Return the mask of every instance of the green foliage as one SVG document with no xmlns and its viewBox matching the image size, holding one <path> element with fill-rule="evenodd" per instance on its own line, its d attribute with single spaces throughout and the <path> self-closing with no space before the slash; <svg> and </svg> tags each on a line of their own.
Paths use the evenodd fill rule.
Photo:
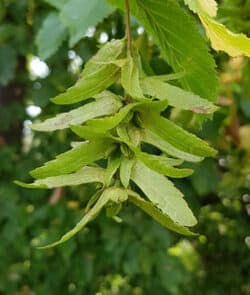
<svg viewBox="0 0 250 295">
<path fill-rule="evenodd" d="M 184 70 L 172 74 L 172 66 L 164 61 L 147 30 L 142 34 L 141 22 L 131 17 L 131 25 L 134 47 L 133 57 L 139 69 L 139 85 L 143 91 L 143 99 L 126 97 L 120 83 L 121 68 L 127 65 L 125 47 L 123 56 L 110 60 L 110 64 L 117 66 L 117 81 L 110 86 L 108 96 L 98 98 L 94 95 L 74 107 L 48 104 L 50 98 L 64 91 L 76 81 L 80 72 L 79 58 L 84 64 L 94 55 L 101 42 L 100 36 L 104 31 L 109 40 L 124 38 L 123 14 L 118 10 L 96 26 L 93 36 L 79 40 L 69 53 L 68 42 L 64 42 L 46 62 L 50 70 L 47 78 L 38 78 L 29 72 L 31 56 L 37 55 L 36 37 L 48 15 L 54 14 L 56 7 L 59 15 L 66 0 L 16 1 L 1 1 L 0 8 L 0 48 L 8 48 L 15 53 L 16 66 L 6 87 L 0 86 L 0 233 L 1 237 L 0 256 L 0 293 L 8 295 L 19 294 L 75 294 L 136 295 L 140 294 L 175 295 L 225 294 L 250 294 L 249 277 L 249 173 L 249 74 L 248 59 L 229 59 L 226 55 L 213 52 L 221 78 L 219 103 L 223 104 L 213 115 L 213 120 L 207 121 L 198 134 L 196 122 L 191 115 L 202 118 L 206 115 L 199 108 L 181 112 L 171 104 L 181 96 L 179 107 L 192 107 L 191 99 L 204 102 L 212 112 L 216 109 L 201 98 L 206 96 L 187 88 L 183 90 L 180 81 L 186 75 Z M 176 223 L 160 210 L 132 180 L 135 164 L 139 162 L 154 175 L 170 175 L 174 177 L 187 175 L 192 168 L 195 173 L 184 179 L 172 179 L 175 187 L 183 193 L 189 206 L 197 217 L 198 223 L 194 231 L 201 234 L 191 238 L 190 230 Z M 13 184 L 13 179 L 21 179 L 24 183 L 31 182 L 28 171 L 64 152 L 71 146 L 75 149 L 82 144 L 69 129 L 90 142 L 108 139 L 116 148 L 107 158 L 64 175 L 52 176 L 35 180 L 31 185 L 34 189 L 39 185 L 53 190 L 27 190 Z M 201 161 L 203 157 L 190 154 L 176 148 L 157 134 L 142 127 L 142 119 L 149 112 L 168 120 L 207 140 L 218 152 L 217 156 L 198 163 L 183 163 L 183 159 L 193 162 Z M 62 233 L 73 228 L 95 206 L 104 190 L 119 185 L 128 195 L 127 201 L 118 203 L 110 200 L 91 224 L 87 224 L 75 237 L 59 247 L 40 252 L 36 247 L 58 239 Z M 71 124 L 64 116 L 59 125 L 65 128 L 52 132 L 34 132 L 27 127 L 33 121 L 33 126 L 41 126 L 41 121 L 82 108 L 98 103 L 102 106 L 105 99 L 110 103 L 110 113 L 106 113 L 106 106 L 98 118 Z M 249 1 L 237 0 L 220 0 L 218 20 L 234 31 L 249 34 Z M 165 98 L 165 93 L 156 96 L 146 94 L 141 81 L 154 78 L 177 89 L 174 93 Z M 38 118 L 31 117 L 25 108 L 33 104 L 43 107 L 43 111 Z M 95 124 L 115 117 L 125 108 L 124 114 L 102 131 L 102 124 L 96 129 Z M 9 70 L 8 65 L 12 61 L 2 58 L 1 67 Z M 112 112 L 112 99 L 117 102 L 117 110 Z M 192 62 L 192 53 L 196 54 L 194 48 L 188 51 Z M 185 6 L 177 7 L 186 16 Z M 206 83 L 204 92 L 212 91 Z M 155 1 L 143 1 L 151 6 Z M 170 158 L 169 151 L 177 155 Z M 137 47 L 140 57 L 136 54 Z M 198 75 L 197 82 L 202 78 Z"/>
<path fill-rule="evenodd" d="M 162 55 L 176 72 L 180 72 L 184 71 L 185 75 L 179 80 L 185 89 L 190 90 L 196 94 L 211 101 L 216 101 L 216 91 L 218 83 L 215 70 L 215 64 L 202 37 L 199 33 L 195 24 L 191 17 L 178 5 L 177 1 L 173 0 L 163 1 L 159 0 L 155 1 L 147 0 L 137 0 L 131 2 L 131 11 L 138 19 L 152 37 L 155 42 L 159 47 Z M 124 8 L 124 0 L 108 0 L 114 4 Z"/>
<path fill-rule="evenodd" d="M 155 101 L 150 98 L 145 98 L 140 83 L 140 75 L 142 71 L 139 64 L 140 56 L 135 50 L 128 51 L 128 57 L 121 63 L 116 63 L 124 52 L 125 40 L 118 40 L 107 44 L 92 58 L 87 63 L 82 73 L 82 78 L 64 94 L 58 96 L 52 101 L 63 104 L 71 104 L 88 98 L 97 94 L 96 101 L 85 105 L 68 113 L 61 114 L 40 124 L 33 125 L 33 129 L 41 131 L 49 131 L 67 128 L 70 124 L 79 125 L 86 122 L 85 130 L 89 127 L 96 131 L 96 136 L 92 138 L 90 142 L 86 141 L 73 146 L 72 150 L 57 156 L 55 160 L 46 163 L 43 167 L 37 168 L 30 173 L 34 178 L 43 179 L 26 186 L 31 187 L 38 185 L 45 187 L 54 187 L 56 183 L 63 185 L 64 179 L 66 184 L 78 184 L 86 182 L 87 177 L 82 179 L 82 167 L 89 165 L 95 165 L 96 160 L 108 159 L 107 174 L 107 181 L 102 188 L 103 192 L 90 209 L 89 213 L 69 232 L 58 241 L 45 247 L 51 247 L 66 241 L 86 225 L 110 201 L 117 203 L 120 211 L 123 201 L 120 197 L 120 193 L 128 194 L 122 187 L 131 189 L 130 184 L 130 179 L 138 186 L 152 203 L 162 211 L 161 215 L 166 215 L 166 219 L 171 219 L 171 229 L 180 228 L 184 226 L 192 226 L 196 225 L 196 220 L 180 192 L 162 175 L 167 175 L 171 177 L 184 177 L 189 175 L 193 172 L 188 169 L 178 169 L 167 166 L 146 153 L 141 153 L 144 129 L 157 134 L 165 144 L 171 146 L 176 150 L 194 156 L 206 157 L 215 155 L 215 151 L 204 142 L 161 116 L 160 113 L 166 109 L 168 101 Z M 110 92 L 99 93 L 117 80 L 120 76 L 125 93 L 125 98 L 116 96 Z M 203 101 L 208 105 L 213 105 L 204 99 L 199 100 L 197 95 L 196 102 L 198 104 L 193 103 L 193 109 L 198 108 Z M 170 96 L 180 93 L 179 89 L 170 86 Z M 81 133 L 82 129 L 74 129 L 76 133 L 89 140 L 88 135 Z M 112 151 L 119 154 L 117 162 L 113 163 Z M 112 102 L 112 111 L 107 104 L 107 100 Z M 121 166 L 119 177 L 114 172 Z M 176 101 L 176 107 L 181 106 L 181 101 Z M 172 155 L 171 147 L 166 153 Z M 100 119 L 91 119 L 99 116 L 105 117 Z M 119 111 L 113 116 L 105 116 Z M 72 172 L 77 172 L 72 175 L 64 175 Z M 167 226 L 170 222 L 161 222 Z M 90 178 L 91 182 L 97 179 Z M 187 232 L 185 228 L 180 231 Z M 113 195 L 112 199 L 107 194 Z M 90 128 L 88 134 L 92 133 Z M 139 159 L 147 165 L 142 164 Z M 112 217 L 112 213 L 107 214 Z"/>
</svg>

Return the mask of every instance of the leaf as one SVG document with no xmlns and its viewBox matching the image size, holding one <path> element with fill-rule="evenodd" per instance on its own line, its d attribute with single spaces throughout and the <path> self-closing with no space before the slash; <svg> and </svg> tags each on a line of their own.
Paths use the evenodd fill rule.
<svg viewBox="0 0 250 295">
<path fill-rule="evenodd" d="M 196 24 L 193 18 L 185 12 L 185 10 L 179 6 L 178 1 L 174 0 L 136 0 L 130 1 L 131 13 L 135 15 L 148 33 L 151 35 L 155 43 L 159 46 L 162 55 L 172 67 L 175 72 L 185 72 L 185 76 L 179 80 L 183 88 L 211 101 L 216 101 L 217 95 L 218 80 L 215 68 L 215 63 L 211 55 L 205 41 L 199 32 Z M 109 2 L 125 10 L 124 0 L 109 0 Z"/>
<path fill-rule="evenodd" d="M 88 140 L 92 140 L 104 138 L 114 138 L 108 133 L 106 133 L 101 131 L 97 128 L 96 128 L 89 126 L 70 126 L 70 129 L 76 134 L 80 137 L 85 139 Z"/>
<path fill-rule="evenodd" d="M 169 155 L 191 162 L 199 162 L 203 160 L 205 158 L 198 156 L 194 155 L 190 153 L 185 152 L 179 149 L 172 145 L 157 134 L 149 130 L 145 129 L 142 136 L 142 141 L 146 143 L 148 143 L 158 148 L 162 151 Z"/>
<path fill-rule="evenodd" d="M 160 156 L 151 155 L 143 152 L 136 152 L 136 157 L 140 160 L 149 168 L 163 175 L 175 178 L 181 178 L 189 176 L 193 173 L 193 170 L 189 169 L 180 169 L 172 167 L 168 162 L 168 158 Z M 173 159 L 169 159 L 171 164 L 171 160 L 176 161 Z"/>
<path fill-rule="evenodd" d="M 146 201 L 137 194 L 129 190 L 128 191 L 129 197 L 129 201 L 135 205 L 140 208 L 149 215 L 155 220 L 163 226 L 171 230 L 184 235 L 189 236 L 196 235 L 192 232 L 187 228 L 180 225 L 176 223 L 167 215 L 157 208 L 150 202 Z"/>
<path fill-rule="evenodd" d="M 131 178 L 136 184 L 141 189 L 151 202 L 153 202 L 163 213 L 167 215 L 176 223 L 183 226 L 194 226 L 197 222 L 192 212 L 183 198 L 183 194 L 178 190 L 175 187 L 167 178 L 160 174 L 151 170 L 140 161 L 136 161 L 131 176 Z"/>
<path fill-rule="evenodd" d="M 113 8 L 104 0 L 68 0 L 62 8 L 60 16 L 65 25 L 69 28 L 70 34 L 70 39 L 69 41 L 70 47 L 73 47 L 79 40 L 85 36 L 86 32 L 89 27 L 94 27 L 101 21 L 111 13 L 113 12 Z"/>
<path fill-rule="evenodd" d="M 35 42 L 38 48 L 38 54 L 41 58 L 41 59 L 45 60 L 52 56 L 59 48 L 64 40 L 66 36 L 66 29 L 64 25 L 61 21 L 58 14 L 56 13 L 50 13 L 43 21 L 42 25 L 41 26 L 36 37 Z"/>
<path fill-rule="evenodd" d="M 111 197 L 111 193 L 110 195 L 112 189 L 106 189 L 102 194 L 98 200 L 95 204 L 81 220 L 76 225 L 76 226 L 64 235 L 63 235 L 61 239 L 56 242 L 53 243 L 46 246 L 40 247 L 37 248 L 41 249 L 47 249 L 63 243 L 68 240 L 72 237 L 88 224 L 91 221 L 96 218 L 96 217 L 104 206 L 107 204 Z"/>
<path fill-rule="evenodd" d="M 87 122 L 87 126 L 95 128 L 99 132 L 105 132 L 114 128 L 118 125 L 124 120 L 126 119 L 126 118 L 133 109 L 138 111 L 143 110 L 153 109 L 157 112 L 160 112 L 166 109 L 168 102 L 166 101 L 152 101 L 145 99 L 140 102 L 136 103 L 131 103 L 125 106 L 119 110 L 119 112 L 112 116 L 107 117 L 98 119 L 93 119 Z"/>
<path fill-rule="evenodd" d="M 77 82 L 77 83 L 66 91 L 66 92 L 59 95 L 50 100 L 57 104 L 72 104 L 81 101 L 85 100 L 103 91 L 111 85 L 117 80 L 120 67 L 108 62 L 123 57 L 125 47 L 124 40 L 115 40 L 117 41 L 110 42 L 106 44 L 98 51 L 96 55 L 89 60 L 86 64 L 84 69 L 81 74 L 81 78 Z M 103 61 L 105 61 L 105 64 L 101 65 L 97 63 Z"/>
<path fill-rule="evenodd" d="M 56 159 L 48 162 L 43 166 L 35 169 L 30 172 L 30 175 L 35 178 L 43 178 L 65 174 L 67 174 L 76 171 L 86 165 L 103 158 L 106 158 L 115 147 L 113 143 L 110 140 L 100 139 L 99 140 L 95 140 L 91 142 L 85 142 L 68 151 L 57 156 Z"/>
<path fill-rule="evenodd" d="M 120 173 L 120 178 L 122 185 L 126 188 L 128 187 L 131 176 L 132 170 L 134 163 L 134 159 L 130 159 L 124 156 L 123 156 L 121 160 Z"/>
<path fill-rule="evenodd" d="M 214 104 L 209 101 L 198 96 L 190 92 L 188 92 L 180 88 L 161 81 L 155 78 L 148 77 L 140 81 L 143 89 L 143 93 L 162 100 L 167 100 L 170 105 L 177 108 L 185 110 L 190 110 L 197 113 L 209 113 L 213 112 L 218 108 Z"/>
<path fill-rule="evenodd" d="M 165 141 L 177 149 L 187 153 L 202 157 L 215 156 L 217 152 L 205 142 L 194 135 L 186 131 L 169 120 L 151 112 L 147 112 L 141 116 L 142 122 L 143 127 L 151 131 L 161 137 Z"/>
<path fill-rule="evenodd" d="M 209 16 L 214 17 L 218 14 L 217 13 L 218 6 L 215 0 L 184 0 L 185 4 L 189 6 L 189 8 L 195 13 L 199 13 L 206 14 Z"/>
<path fill-rule="evenodd" d="M 139 104 L 137 103 L 131 103 L 127 105 L 119 110 L 119 112 L 112 116 L 107 117 L 99 119 L 94 119 L 87 122 L 87 126 L 93 127 L 101 132 L 104 132 L 112 129 L 122 122 L 133 108 L 134 108 Z"/>
<path fill-rule="evenodd" d="M 49 189 L 57 187 L 70 186 L 78 185 L 88 183 L 96 182 L 105 183 L 105 170 L 101 168 L 91 167 L 87 167 L 87 166 L 72 174 L 53 176 L 48 178 L 37 180 L 34 183 L 28 184 L 19 181 L 15 181 L 16 184 L 26 188 L 44 188 Z"/>
<path fill-rule="evenodd" d="M 177 73 L 173 73 L 164 75 L 160 75 L 150 76 L 147 78 L 153 78 L 163 82 L 169 81 L 178 80 L 183 77 L 185 76 L 185 71 L 184 71 Z"/>
<path fill-rule="evenodd" d="M 211 18 L 204 15 L 200 15 L 200 18 L 206 30 L 206 33 L 211 42 L 213 48 L 218 51 L 221 50 L 226 52 L 233 57 L 243 55 L 250 57 L 250 38 L 243 34 L 236 34 L 230 31 L 223 25 L 219 23 Z"/>
<path fill-rule="evenodd" d="M 121 72 L 121 83 L 127 94 L 131 95 L 131 97 L 136 98 L 144 98 L 144 96 L 140 85 L 139 76 L 139 70 L 138 63 L 135 58 L 129 55 L 128 58 L 127 63 L 122 67 Z"/>
<path fill-rule="evenodd" d="M 105 178 L 105 182 L 107 187 L 110 186 L 111 182 L 113 177 L 117 171 L 120 165 L 121 161 L 121 159 L 120 154 L 114 153 L 116 154 L 111 155 L 108 160 L 108 164 L 107 166 Z"/>
<path fill-rule="evenodd" d="M 97 95 L 98 99 L 96 101 L 86 104 L 83 106 L 66 113 L 62 113 L 53 118 L 48 119 L 41 123 L 32 124 L 31 127 L 33 130 L 44 131 L 51 131 L 63 129 L 67 128 L 71 125 L 79 125 L 85 122 L 90 119 L 107 115 L 110 115 L 117 112 L 122 105 L 118 97 L 110 92 L 106 91 L 101 95 Z"/>
</svg>

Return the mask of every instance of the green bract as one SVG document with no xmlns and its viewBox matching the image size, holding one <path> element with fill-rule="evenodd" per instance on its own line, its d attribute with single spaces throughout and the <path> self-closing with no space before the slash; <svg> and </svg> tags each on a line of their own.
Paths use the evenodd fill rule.
<svg viewBox="0 0 250 295">
<path fill-rule="evenodd" d="M 95 194 L 91 197 L 87 207 L 86 213 L 78 224 L 58 241 L 42 248 L 48 248 L 59 244 L 69 239 L 97 216 L 102 209 L 106 207 L 107 216 L 117 219 L 116 215 L 120 212 L 122 205 L 125 201 L 136 205 L 164 226 L 172 230 L 185 235 L 194 235 L 187 227 L 195 226 L 197 221 L 181 193 L 167 177 L 179 178 L 188 176 L 192 174 L 192 169 L 177 168 L 184 160 L 192 162 L 201 161 L 204 157 L 215 156 L 217 152 L 202 140 L 173 123 L 162 115 L 169 106 L 200 113 L 210 113 L 215 111 L 216 107 L 212 102 L 165 82 L 173 78 L 180 78 L 184 75 L 161 76 L 146 77 L 141 67 L 140 57 L 135 48 L 125 56 L 126 49 L 125 40 L 117 40 L 104 45 L 95 56 L 88 61 L 78 82 L 64 93 L 51 100 L 58 104 L 71 104 L 89 99 L 84 105 L 72 110 L 67 113 L 62 113 L 41 123 L 32 124 L 32 129 L 40 131 L 52 131 L 69 128 L 85 141 L 72 144 L 72 149 L 59 155 L 53 160 L 46 163 L 41 167 L 35 169 L 30 173 L 36 180 L 30 184 L 15 182 L 22 186 L 30 188 L 54 188 L 59 186 L 76 185 L 88 183 L 98 183 Z M 124 93 L 124 98 L 105 89 L 117 82 L 121 83 Z M 144 151 L 144 143 L 148 143 L 159 149 L 159 156 Z M 143 196 L 138 194 L 139 189 Z M 101 166 L 99 160 L 103 160 Z"/>
</svg>

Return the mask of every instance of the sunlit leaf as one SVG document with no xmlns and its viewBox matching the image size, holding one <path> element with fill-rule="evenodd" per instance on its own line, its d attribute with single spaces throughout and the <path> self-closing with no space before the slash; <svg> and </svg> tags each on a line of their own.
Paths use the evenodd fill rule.
<svg viewBox="0 0 250 295">
<path fill-rule="evenodd" d="M 193 12 L 198 13 L 206 14 L 212 17 L 214 17 L 218 14 L 217 13 L 218 6 L 215 0 L 184 0 L 184 1 L 189 7 Z"/>
<path fill-rule="evenodd" d="M 218 51 L 222 50 L 228 53 L 229 55 L 234 56 L 246 55 L 246 56 L 250 57 L 250 38 L 243 34 L 236 34 L 227 29 L 224 25 L 219 23 L 211 18 L 200 14 L 200 18 L 206 30 L 207 35 L 211 42 L 213 48 Z"/>
</svg>

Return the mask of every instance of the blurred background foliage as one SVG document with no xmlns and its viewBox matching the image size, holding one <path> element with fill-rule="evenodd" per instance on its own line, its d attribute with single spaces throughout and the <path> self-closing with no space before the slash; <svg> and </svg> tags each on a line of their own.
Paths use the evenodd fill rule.
<svg viewBox="0 0 250 295">
<path fill-rule="evenodd" d="M 11 183 L 15 179 L 29 181 L 28 171 L 68 148 L 71 141 L 77 139 L 67 131 L 60 131 L 52 134 L 34 133 L 27 127 L 32 120 L 41 120 L 68 108 L 50 104 L 49 99 L 75 82 L 83 65 L 105 41 L 124 36 L 124 22 L 122 13 L 116 10 L 95 27 L 90 28 L 74 42 L 73 48 L 68 47 L 68 31 L 58 23 L 58 10 L 66 1 L 38 0 L 0 0 L 0 220 L 0 295 L 66 294 L 127 295 L 155 294 L 184 295 L 223 295 L 250 295 L 250 233 L 249 229 L 250 199 L 250 59 L 231 58 L 221 53 L 213 53 L 217 63 L 220 78 L 219 101 L 220 109 L 214 116 L 213 120 L 206 121 L 200 130 L 188 113 L 172 112 L 170 117 L 207 140 L 220 151 L 217 158 L 207 160 L 194 166 L 195 172 L 191 177 L 175 182 L 185 194 L 188 202 L 198 217 L 198 238 L 185 238 L 171 233 L 157 224 L 141 212 L 129 206 L 125 207 L 122 214 L 123 222 L 118 224 L 102 215 L 93 223 L 64 245 L 45 251 L 37 250 L 33 247 L 49 239 L 54 240 L 72 226 L 81 216 L 83 207 L 91 194 L 92 186 L 50 190 L 24 190 Z M 218 18 L 236 32 L 243 32 L 250 36 L 250 0 L 225 0 L 221 2 Z M 170 67 L 162 60 L 158 50 L 136 20 L 132 19 L 133 36 L 144 58 L 149 62 L 155 73 L 165 73 L 171 71 Z M 50 28 L 51 21 L 54 29 Z"/>
</svg>

